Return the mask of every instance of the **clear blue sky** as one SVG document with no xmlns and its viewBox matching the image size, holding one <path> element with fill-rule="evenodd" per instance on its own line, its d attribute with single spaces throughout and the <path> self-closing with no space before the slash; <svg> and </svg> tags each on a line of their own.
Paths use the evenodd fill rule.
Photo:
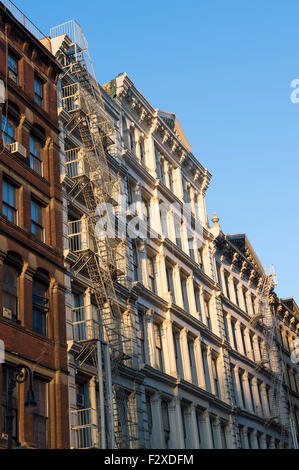
<svg viewBox="0 0 299 470">
<path fill-rule="evenodd" d="M 299 256 L 296 242 L 299 230 L 298 205 L 299 104 L 292 104 L 290 100 L 290 82 L 299 77 L 299 0 L 152 0 L 148 2 L 137 0 L 115 0 L 111 2 L 96 0 L 52 0 L 46 3 L 34 0 L 15 0 L 18 7 L 44 32 L 48 33 L 50 27 L 75 18 L 85 30 L 99 83 L 105 83 L 121 72 L 127 72 L 140 90 L 154 106 L 176 113 L 197 157 L 214 174 L 207 198 L 209 216 L 216 210 L 224 233 L 246 232 L 263 265 L 275 264 L 279 283 L 277 291 L 281 297 L 293 296 L 299 304 L 298 275 Z"/>
</svg>

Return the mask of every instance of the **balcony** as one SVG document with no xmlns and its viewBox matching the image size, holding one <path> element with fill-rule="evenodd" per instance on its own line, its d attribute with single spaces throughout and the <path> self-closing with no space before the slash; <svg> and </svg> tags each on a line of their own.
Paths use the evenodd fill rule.
<svg viewBox="0 0 299 470">
<path fill-rule="evenodd" d="M 71 429 L 74 435 L 75 447 L 77 449 L 84 449 L 99 448 L 100 441 L 99 436 L 97 410 L 90 408 L 88 409 L 78 410 L 71 412 Z"/>
<path fill-rule="evenodd" d="M 99 339 L 100 333 L 99 323 L 95 320 L 91 319 L 85 319 L 85 316 L 87 308 L 85 307 L 81 307 L 73 309 L 73 323 L 72 321 L 73 329 L 73 337 L 74 341 L 81 342 L 90 341 Z"/>
<path fill-rule="evenodd" d="M 66 161 L 66 166 L 67 174 L 72 178 L 83 176 L 88 174 L 88 170 L 86 162 L 84 161 L 82 148 L 78 147 L 70 150 L 65 151 Z"/>
</svg>

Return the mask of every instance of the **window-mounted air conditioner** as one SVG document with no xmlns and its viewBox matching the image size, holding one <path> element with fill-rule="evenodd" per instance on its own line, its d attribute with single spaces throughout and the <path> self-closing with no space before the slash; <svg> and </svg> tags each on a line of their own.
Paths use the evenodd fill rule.
<svg viewBox="0 0 299 470">
<path fill-rule="evenodd" d="M 12 310 L 4 307 L 3 310 L 3 317 L 7 319 L 12 320 L 13 316 L 13 314 Z"/>
<path fill-rule="evenodd" d="M 11 144 L 11 153 L 16 154 L 18 154 L 23 157 L 26 158 L 27 154 L 27 150 L 26 149 L 23 145 L 18 142 L 13 142 L 15 143 Z"/>
</svg>

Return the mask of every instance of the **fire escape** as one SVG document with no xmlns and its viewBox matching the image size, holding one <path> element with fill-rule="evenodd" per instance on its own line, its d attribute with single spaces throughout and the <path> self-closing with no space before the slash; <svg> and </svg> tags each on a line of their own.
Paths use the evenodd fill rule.
<svg viewBox="0 0 299 470">
<path fill-rule="evenodd" d="M 265 338 L 261 349 L 261 359 L 256 366 L 256 371 L 264 367 L 271 375 L 271 380 L 272 386 L 270 392 L 269 401 L 270 415 L 267 420 L 267 425 L 274 423 L 280 425 L 280 437 L 283 442 L 289 438 L 290 430 L 290 424 L 289 417 L 284 405 L 285 400 L 283 383 L 284 377 L 283 365 L 280 359 L 279 350 L 276 341 L 277 318 L 275 314 L 272 310 L 270 302 L 270 295 L 273 287 L 277 285 L 276 276 L 273 268 L 273 273 L 264 275 L 260 286 L 259 295 L 259 304 L 257 313 L 251 319 L 250 324 L 253 325 L 259 324 L 263 329 Z"/>
<path fill-rule="evenodd" d="M 71 425 L 78 438 L 78 447 L 134 448 L 137 444 L 137 413 L 134 393 L 128 396 L 128 391 L 122 386 L 121 371 L 128 367 L 135 367 L 137 354 L 134 316 L 126 303 L 117 293 L 117 284 L 122 285 L 129 294 L 131 287 L 131 271 L 125 229 L 114 214 L 118 212 L 118 197 L 121 193 L 121 179 L 110 170 L 106 152 L 107 142 L 113 143 L 114 131 L 114 123 L 106 116 L 100 88 L 96 79 L 88 50 L 87 42 L 79 25 L 73 20 L 51 30 L 51 39 L 63 36 L 69 47 L 67 53 L 60 57 L 65 73 L 62 79 L 62 106 L 68 119 L 64 129 L 69 134 L 77 133 L 80 137 L 83 146 L 66 151 L 68 173 L 73 182 L 68 194 L 69 201 L 83 200 L 87 214 L 84 219 L 69 223 L 69 244 L 75 260 L 72 266 L 74 277 L 83 272 L 89 278 L 97 307 L 97 314 L 88 320 L 78 317 L 74 318 L 75 340 L 81 346 L 76 358 L 80 367 L 90 360 L 97 369 L 97 380 L 99 384 L 99 401 L 98 426 L 88 428 L 90 435 L 86 435 L 86 426 L 95 410 L 86 410 L 72 413 Z"/>
</svg>

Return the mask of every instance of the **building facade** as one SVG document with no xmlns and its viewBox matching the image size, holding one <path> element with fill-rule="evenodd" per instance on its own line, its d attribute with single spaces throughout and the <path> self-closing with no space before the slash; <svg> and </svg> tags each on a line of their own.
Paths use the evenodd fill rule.
<svg viewBox="0 0 299 470">
<path fill-rule="evenodd" d="M 14 7 L 14 16 L 10 11 L 13 6 L 10 2 L 0 3 L 0 118 L 1 122 L 0 163 L 0 337 L 5 346 L 5 362 L 0 365 L 0 447 L 7 448 L 8 430 L 8 391 L 11 374 L 15 366 L 22 363 L 31 368 L 36 405 L 32 415 L 26 412 L 26 401 L 29 381 L 17 385 L 13 393 L 13 447 L 23 446 L 31 448 L 69 448 L 67 355 L 66 342 L 64 271 L 62 248 L 61 212 L 62 202 L 60 183 L 57 108 L 57 82 L 61 69 L 55 59 L 42 43 L 42 34 Z"/>
</svg>

